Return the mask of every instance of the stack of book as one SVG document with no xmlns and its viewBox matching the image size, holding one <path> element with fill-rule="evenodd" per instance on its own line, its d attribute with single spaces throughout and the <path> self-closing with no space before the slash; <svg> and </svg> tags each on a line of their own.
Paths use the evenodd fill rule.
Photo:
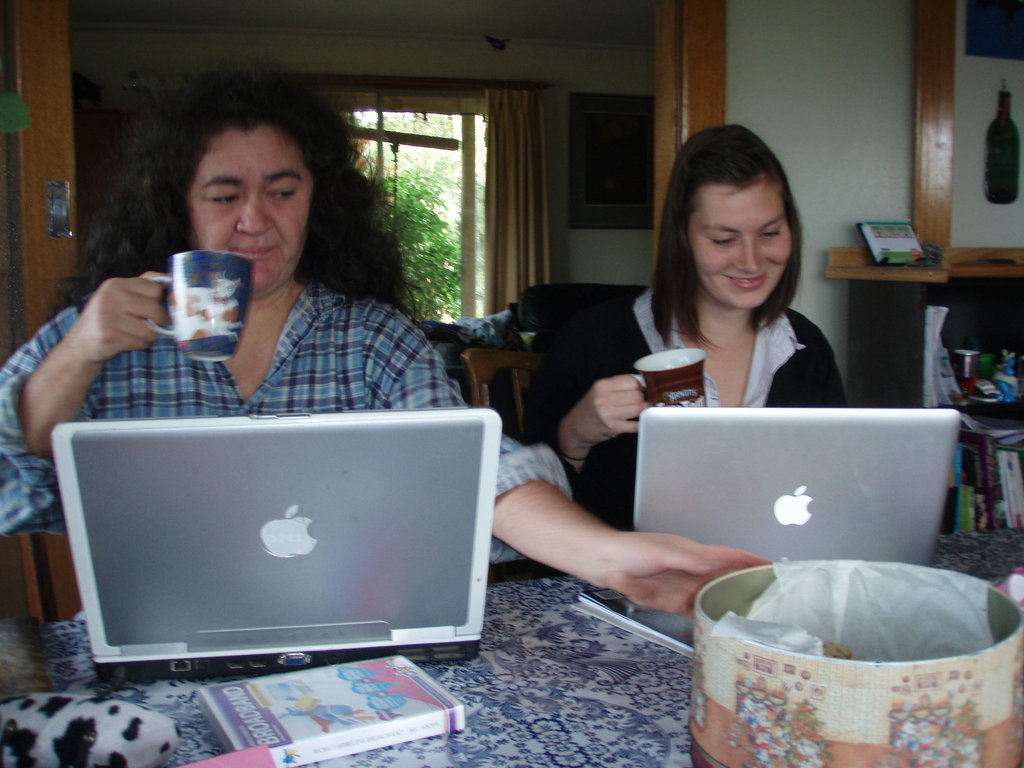
<svg viewBox="0 0 1024 768">
<path fill-rule="evenodd" d="M 945 531 L 950 532 L 988 530 L 999 528 L 1024 528 L 1024 442 L 1020 442 L 1017 430 L 979 429 L 962 429 L 956 450 L 950 500 Z"/>
</svg>

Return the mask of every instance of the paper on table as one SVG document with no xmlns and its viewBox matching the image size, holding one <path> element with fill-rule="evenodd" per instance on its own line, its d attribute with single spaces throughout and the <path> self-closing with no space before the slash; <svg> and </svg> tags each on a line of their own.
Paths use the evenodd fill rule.
<svg viewBox="0 0 1024 768">
<path fill-rule="evenodd" d="M 855 660 L 888 661 L 915 661 L 956 656 L 980 651 L 994 644 L 987 617 L 987 585 L 984 581 L 949 571 L 897 563 L 879 563 L 860 561 L 812 561 L 774 564 L 775 579 L 749 610 L 746 619 L 798 627 L 823 640 L 840 643 L 850 650 Z M 767 642 L 760 631 L 749 638 Z"/>
</svg>

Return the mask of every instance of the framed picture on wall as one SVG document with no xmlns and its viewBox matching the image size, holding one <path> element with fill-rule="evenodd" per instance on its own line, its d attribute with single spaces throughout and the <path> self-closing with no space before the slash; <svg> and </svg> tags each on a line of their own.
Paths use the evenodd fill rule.
<svg viewBox="0 0 1024 768">
<path fill-rule="evenodd" d="M 1001 1 L 995 0 L 970 0 L 967 4 L 965 51 L 966 55 L 1010 59 L 1024 60 L 1024 51 L 1018 30 L 1019 25 L 1024 22 L 1024 4 L 1018 0 Z"/>
<path fill-rule="evenodd" d="M 573 92 L 570 96 L 570 227 L 575 228 L 653 228 L 653 96 L 585 94 Z"/>
</svg>

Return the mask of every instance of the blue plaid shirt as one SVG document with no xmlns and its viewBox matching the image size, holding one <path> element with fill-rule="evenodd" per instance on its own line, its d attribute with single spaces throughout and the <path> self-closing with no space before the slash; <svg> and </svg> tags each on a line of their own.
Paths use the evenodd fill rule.
<svg viewBox="0 0 1024 768">
<path fill-rule="evenodd" d="M 464 404 L 442 363 L 420 331 L 393 307 L 373 301 L 353 301 L 317 283 L 310 283 L 296 303 L 280 337 L 268 375 L 252 397 L 243 401 L 230 372 L 222 363 L 202 363 L 186 359 L 171 340 L 162 336 L 147 350 L 121 353 L 108 361 L 94 381 L 81 411 L 82 419 L 332 412 L 369 409 L 450 407 Z M 0 369 L 0 534 L 64 530 L 53 464 L 27 452 L 17 413 L 18 396 L 26 379 L 67 332 L 80 313 L 76 308 L 67 308 L 50 321 Z M 503 437 L 498 494 L 532 479 L 548 480 L 568 492 L 563 469 L 552 452 L 539 446 L 524 447 Z"/>
</svg>

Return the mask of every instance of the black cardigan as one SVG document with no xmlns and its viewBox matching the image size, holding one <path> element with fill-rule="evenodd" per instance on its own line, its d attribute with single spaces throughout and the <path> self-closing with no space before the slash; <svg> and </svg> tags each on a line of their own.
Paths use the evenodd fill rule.
<svg viewBox="0 0 1024 768">
<path fill-rule="evenodd" d="M 632 362 L 651 352 L 633 313 L 634 296 L 610 301 L 577 314 L 560 330 L 528 390 L 525 417 L 525 442 L 543 440 L 558 451 L 558 424 L 597 379 L 633 372 Z M 566 463 L 575 501 L 618 529 L 632 529 L 637 447 L 637 435 L 621 435 L 592 448 L 580 473 Z M 774 375 L 766 403 L 768 407 L 801 406 L 842 406 L 846 404 L 844 390 L 831 347 L 820 330 L 803 315 L 789 309 L 787 316 L 803 349 L 798 350 Z"/>
</svg>

